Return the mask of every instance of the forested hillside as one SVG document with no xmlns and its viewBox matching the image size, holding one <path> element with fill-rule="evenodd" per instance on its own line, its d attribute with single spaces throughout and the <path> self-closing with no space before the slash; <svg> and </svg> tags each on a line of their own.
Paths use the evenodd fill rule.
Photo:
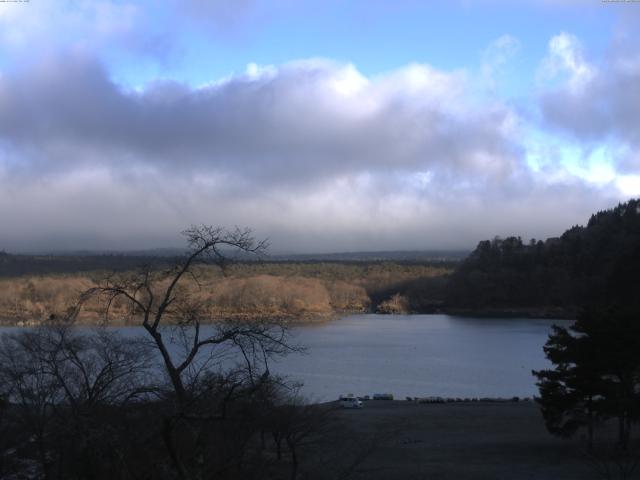
<svg viewBox="0 0 640 480">
<path fill-rule="evenodd" d="M 450 278 L 446 288 L 445 301 L 448 308 L 455 309 L 482 310 L 535 309 L 570 315 L 582 306 L 592 303 L 603 303 L 631 307 L 640 305 L 639 285 L 640 259 L 640 200 L 631 200 L 614 208 L 593 214 L 585 226 L 574 226 L 559 237 L 540 241 L 532 240 L 525 242 L 519 237 L 481 241 L 475 249 Z"/>
<path fill-rule="evenodd" d="M 257 317 L 286 318 L 305 321 L 332 317 L 343 312 L 368 312 L 403 313 L 422 310 L 421 306 L 407 301 L 401 294 L 414 292 L 412 298 L 420 300 L 429 289 L 417 288 L 451 273 L 453 263 L 436 261 L 427 263 L 417 262 L 253 262 L 230 263 L 222 269 L 214 265 L 199 265 L 198 270 L 201 277 L 198 282 L 185 280 L 183 287 L 188 295 L 199 298 L 205 304 L 212 319 L 239 316 L 247 318 Z M 110 273 L 109 262 L 103 262 L 102 257 L 57 259 L 53 257 L 31 259 L 4 255 L 5 265 L 23 265 L 28 272 L 39 272 L 34 266 L 41 266 L 40 274 L 15 275 L 5 270 L 0 277 L 0 322 L 7 324 L 27 324 L 38 323 L 51 316 L 64 316 L 70 305 L 75 303 L 81 292 L 93 286 Z M 115 256 L 112 269 L 125 276 L 134 269 L 141 258 L 122 258 Z M 100 320 L 99 305 L 88 302 L 84 307 L 79 321 L 83 323 L 93 323 Z M 124 323 L 131 320 L 131 313 L 116 302 L 111 306 L 117 318 Z M 147 259 L 147 263 L 152 261 L 161 262 L 159 267 L 170 264 L 171 259 Z M 88 268 L 93 265 L 101 268 L 95 271 Z M 83 267 L 74 272 L 73 267 Z M 68 273 L 43 273 L 52 271 Z"/>
<path fill-rule="evenodd" d="M 108 271 L 123 271 L 137 268 L 143 265 L 152 264 L 172 264 L 175 258 L 166 256 L 138 255 L 99 254 L 31 255 L 18 255 L 10 254 L 4 251 L 0 251 L 0 278 L 7 278 L 30 275 L 71 274 L 83 272 Z"/>
</svg>

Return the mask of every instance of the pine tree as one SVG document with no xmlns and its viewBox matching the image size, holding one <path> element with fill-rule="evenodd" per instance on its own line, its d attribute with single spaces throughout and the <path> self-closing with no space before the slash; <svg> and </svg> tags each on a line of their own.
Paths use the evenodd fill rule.
<svg viewBox="0 0 640 480">
<path fill-rule="evenodd" d="M 555 368 L 532 372 L 537 378 L 540 395 L 537 401 L 541 407 L 547 429 L 553 434 L 568 437 L 585 427 L 588 432 L 589 449 L 593 441 L 593 430 L 596 423 L 608 418 L 616 418 L 618 422 L 618 447 L 623 450 L 627 448 L 630 436 L 631 424 L 639 418 L 640 386 L 640 323 L 634 314 L 618 310 L 587 309 L 583 311 L 576 323 L 568 329 L 555 326 L 544 348 L 546 356 L 553 364 Z"/>
</svg>

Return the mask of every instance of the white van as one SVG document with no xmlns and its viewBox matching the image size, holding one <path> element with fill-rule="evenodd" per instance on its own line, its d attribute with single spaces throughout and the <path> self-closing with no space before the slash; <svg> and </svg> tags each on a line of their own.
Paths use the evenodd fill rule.
<svg viewBox="0 0 640 480">
<path fill-rule="evenodd" d="M 358 398 L 354 397 L 341 397 L 339 401 L 342 408 L 362 408 L 363 404 L 362 403 Z"/>
</svg>

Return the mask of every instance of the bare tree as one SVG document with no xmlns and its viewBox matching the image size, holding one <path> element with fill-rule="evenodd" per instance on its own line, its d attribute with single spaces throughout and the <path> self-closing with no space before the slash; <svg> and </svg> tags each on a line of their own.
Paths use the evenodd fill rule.
<svg viewBox="0 0 640 480">
<path fill-rule="evenodd" d="M 131 273 L 115 274 L 101 280 L 98 285 L 82 294 L 81 303 L 97 297 L 104 302 L 105 321 L 109 322 L 113 314 L 112 307 L 116 302 L 127 304 L 130 316 L 143 327 L 161 359 L 171 387 L 172 411 L 163 418 L 162 435 L 172 463 L 179 477 L 184 479 L 201 476 L 205 443 L 202 439 L 210 422 L 224 418 L 227 404 L 234 399 L 254 395 L 269 379 L 268 361 L 272 356 L 283 355 L 298 349 L 289 343 L 287 324 L 272 319 L 247 321 L 212 318 L 211 309 L 202 296 L 194 293 L 193 285 L 198 286 L 195 290 L 212 287 L 204 283 L 203 265 L 209 264 L 218 265 L 225 273 L 225 268 L 237 253 L 261 254 L 266 248 L 266 242 L 256 242 L 248 229 L 228 230 L 216 227 L 200 226 L 183 231 L 188 243 L 188 253 L 173 268 L 156 268 L 149 266 Z M 175 441 L 179 430 L 181 446 L 192 445 L 191 449 L 185 452 Z M 188 468 L 183 460 L 185 456 L 191 457 L 194 467 Z M 184 441 L 185 435 L 193 440 Z M 221 367 L 226 358 L 226 368 Z M 236 365 L 230 368 L 229 361 Z"/>
<path fill-rule="evenodd" d="M 265 429 L 270 432 L 277 461 L 285 467 L 282 471 L 290 480 L 303 479 L 337 479 L 344 480 L 361 477 L 366 478 L 374 470 L 365 468 L 366 463 L 379 448 L 397 436 L 397 427 L 386 425 L 368 433 L 358 431 L 341 417 L 340 410 L 335 403 L 315 404 L 310 403 L 300 396 L 298 392 L 283 391 L 275 395 L 272 403 L 266 410 L 263 420 Z"/>
<path fill-rule="evenodd" d="M 132 401 L 144 398 L 149 391 L 147 381 L 148 356 L 144 347 L 134 340 L 123 338 L 115 332 L 101 330 L 83 333 L 65 323 L 40 325 L 36 329 L 3 335 L 0 345 L 0 381 L 9 406 L 8 420 L 14 424 L 13 450 L 27 452 L 33 448 L 35 455 L 26 454 L 25 459 L 32 458 L 39 466 L 37 470 L 44 479 L 59 478 L 65 458 L 70 458 L 69 464 L 78 469 L 80 464 L 95 471 L 106 470 L 106 459 L 91 453 L 96 444 L 118 444 L 109 437 L 109 416 L 103 414 L 114 409 L 121 409 Z"/>
<path fill-rule="evenodd" d="M 32 337 L 27 335 L 13 336 L 4 335 L 0 349 L 0 382 L 6 390 L 6 396 L 9 401 L 16 406 L 18 422 L 25 435 L 18 439 L 18 442 L 26 441 L 30 435 L 36 451 L 36 460 L 45 479 L 50 478 L 50 470 L 51 464 L 48 458 L 47 445 L 49 426 L 54 419 L 52 406 L 63 396 L 56 380 L 45 373 L 38 359 L 30 356 L 28 350 L 21 347 L 26 343 L 30 343 Z"/>
</svg>

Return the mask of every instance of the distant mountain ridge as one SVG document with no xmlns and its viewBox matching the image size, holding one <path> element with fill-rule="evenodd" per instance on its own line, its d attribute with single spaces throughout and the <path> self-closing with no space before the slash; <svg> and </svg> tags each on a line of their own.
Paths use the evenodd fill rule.
<svg viewBox="0 0 640 480">
<path fill-rule="evenodd" d="M 245 254 L 242 259 L 252 259 L 284 261 L 293 260 L 335 260 L 358 261 L 411 260 L 443 260 L 447 261 L 460 260 L 469 255 L 470 251 L 462 249 L 454 250 L 442 250 L 433 249 L 429 250 L 402 250 L 360 251 L 317 253 L 282 253 L 272 254 L 268 253 L 261 255 Z M 75 257 L 114 256 L 137 257 L 178 257 L 188 253 L 187 249 L 174 247 L 161 247 L 157 248 L 132 250 L 67 250 L 38 251 L 15 254 L 23 256 L 46 257 Z M 12 255 L 11 253 L 1 250 L 0 255 Z"/>
<path fill-rule="evenodd" d="M 362 261 L 427 261 L 432 262 L 436 261 L 451 262 L 460 261 L 470 254 L 470 250 L 414 250 L 412 251 L 375 251 L 347 252 L 316 254 L 290 254 L 270 255 L 266 257 L 267 260 L 278 261 L 351 261 L 355 262 Z"/>
<path fill-rule="evenodd" d="M 176 248 L 160 248 L 147 250 L 125 251 L 74 251 L 33 254 L 12 254 L 0 250 L 0 277 L 98 271 L 123 271 L 150 264 L 169 264 L 186 254 L 188 250 Z M 383 262 L 457 264 L 470 252 L 457 250 L 449 251 L 426 250 L 424 251 L 352 252 L 320 254 L 292 254 L 262 255 L 258 256 L 245 253 L 229 252 L 229 258 L 237 262 L 271 262 L 312 263 L 316 262 L 357 263 L 376 263 Z"/>
</svg>

